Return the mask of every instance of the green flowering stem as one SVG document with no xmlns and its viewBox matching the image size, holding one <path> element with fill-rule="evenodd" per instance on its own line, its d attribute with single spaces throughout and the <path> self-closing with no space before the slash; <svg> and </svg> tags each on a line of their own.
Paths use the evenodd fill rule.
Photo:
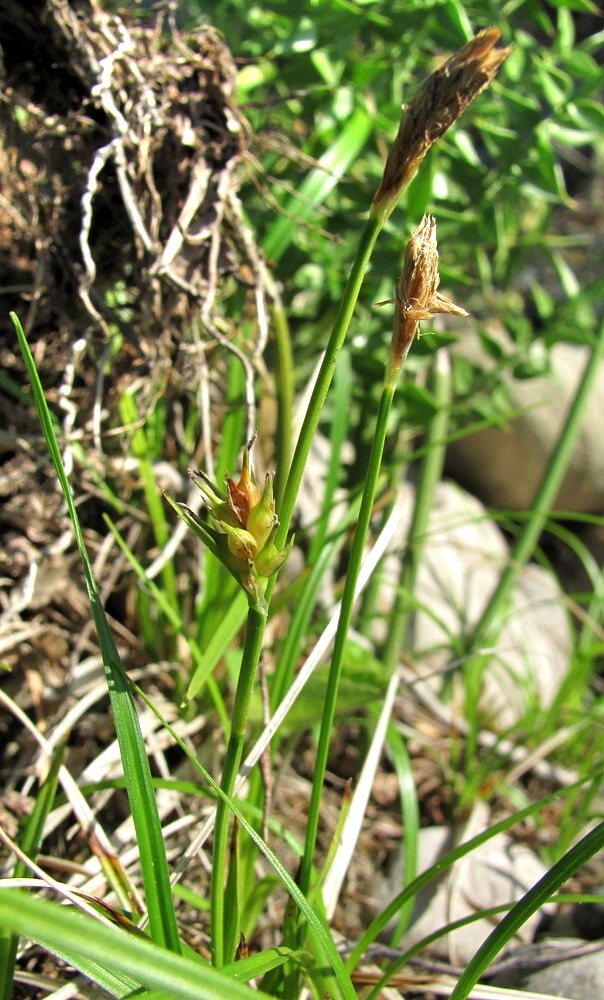
<svg viewBox="0 0 604 1000">
<path fill-rule="evenodd" d="M 451 396 L 451 370 L 448 356 L 442 348 L 436 354 L 432 378 L 432 384 L 437 410 L 427 429 L 424 442 L 425 455 L 421 464 L 415 494 L 415 501 L 403 557 L 395 601 L 389 620 L 389 629 L 383 652 L 383 662 L 389 674 L 394 670 L 400 650 L 406 636 L 409 619 L 410 597 L 414 592 L 428 525 L 429 515 L 434 505 L 434 495 L 443 470 Z"/>
<path fill-rule="evenodd" d="M 275 544 L 277 548 L 283 547 L 287 537 L 293 512 L 311 445 L 334 373 L 337 360 L 349 327 L 372 251 L 385 220 L 380 215 L 370 215 L 360 238 L 348 281 L 344 291 L 311 398 L 297 442 L 279 510 L 280 523 L 276 533 Z"/>
<path fill-rule="evenodd" d="M 347 285 L 344 292 L 296 448 L 280 508 L 281 523 L 276 536 L 277 548 L 284 545 L 311 444 L 333 375 L 336 362 L 350 323 L 364 276 L 376 239 L 432 144 L 441 137 L 473 100 L 491 81 L 509 53 L 509 48 L 494 49 L 501 33 L 497 28 L 487 28 L 479 33 L 427 78 L 403 113 L 397 135 L 388 155 L 381 184 L 373 199 L 368 220 L 361 236 Z"/>
<path fill-rule="evenodd" d="M 293 417 L 295 400 L 294 373 L 294 364 L 290 334 L 286 314 L 279 303 L 273 307 L 271 313 L 275 345 L 275 381 L 277 400 L 276 453 L 276 472 L 275 495 L 277 509 L 281 511 L 281 501 L 291 462 L 293 429 Z"/>
<path fill-rule="evenodd" d="M 232 798 L 237 774 L 241 762 L 251 694 L 261 651 L 268 608 L 264 596 L 269 579 L 282 567 L 292 549 L 293 537 L 286 546 L 276 548 L 275 541 L 277 527 L 272 474 L 267 474 L 261 491 L 252 474 L 249 454 L 253 441 L 244 449 L 241 472 L 238 481 L 226 476 L 226 494 L 219 491 L 202 471 L 189 473 L 202 494 L 207 508 L 208 520 L 201 519 L 191 508 L 164 495 L 178 515 L 234 577 L 246 593 L 249 605 L 242 659 L 231 716 L 231 725 L 220 786 L 225 796 L 218 801 L 214 838 L 211 889 L 211 939 L 213 964 L 218 968 L 233 960 L 237 935 L 240 925 L 237 887 L 239 880 L 232 874 L 227 880 L 230 808 L 227 800 Z M 225 910 L 229 915 L 225 925 Z"/>
<path fill-rule="evenodd" d="M 261 651 L 266 619 L 266 610 L 264 604 L 260 602 L 249 607 L 246 628 L 243 654 L 231 717 L 231 729 L 224 762 L 220 788 L 227 797 L 232 798 L 236 778 L 242 757 L 250 700 Z M 229 923 L 238 928 L 238 917 L 232 917 L 232 911 L 237 899 L 226 899 L 226 880 L 230 810 L 222 798 L 218 800 L 214 833 L 211 890 L 211 940 L 213 965 L 218 968 L 234 960 L 234 954 L 225 955 L 225 903 L 230 908 Z"/>
<path fill-rule="evenodd" d="M 401 277 L 395 291 L 395 308 L 394 327 L 378 411 L 359 515 L 351 547 L 327 684 L 318 742 L 304 848 L 300 871 L 299 886 L 305 896 L 309 892 L 321 800 L 346 640 L 352 615 L 356 587 L 375 498 L 392 402 L 402 368 L 419 329 L 419 321 L 429 319 L 435 312 L 466 316 L 465 311 L 439 292 L 438 258 L 435 220 L 429 216 L 425 216 L 411 236 L 406 246 Z M 297 935 L 299 948 L 303 943 L 306 928 L 300 927 Z"/>
<path fill-rule="evenodd" d="M 356 585 L 360 569 L 366 537 L 370 522 L 382 459 L 387 429 L 388 418 L 395 390 L 393 385 L 385 385 L 380 399 L 374 436 L 365 479 L 365 483 L 358 520 L 352 544 L 344 588 L 325 695 L 316 757 L 303 856 L 301 864 L 299 883 L 301 891 L 306 895 L 309 889 L 322 794 L 331 734 L 342 667 L 344 649 L 352 614 Z"/>
<path fill-rule="evenodd" d="M 280 520 L 260 551 L 248 538 L 248 515 L 257 501 L 242 497 L 243 474 L 239 484 L 229 483 L 229 496 L 226 508 L 218 502 L 211 511 L 216 529 L 228 536 L 227 547 L 191 513 L 180 506 L 179 512 L 202 539 L 205 533 L 211 536 L 211 548 L 245 588 L 250 602 L 243 660 L 236 694 L 231 735 L 229 739 L 221 788 L 230 797 L 242 754 L 249 699 L 259 658 L 267 612 L 276 574 L 290 551 L 286 544 L 293 511 L 313 438 L 377 237 L 431 144 L 440 137 L 475 96 L 491 81 L 508 50 L 492 51 L 500 33 L 492 28 L 478 35 L 429 79 L 412 103 L 409 123 L 402 122 L 360 240 L 294 453 L 279 509 Z M 402 306 L 407 312 L 402 319 L 398 297 L 395 335 L 379 410 L 367 477 L 343 600 L 321 730 L 318 766 L 316 771 L 302 870 L 302 884 L 308 887 L 317 828 L 319 806 L 346 634 L 349 624 L 365 536 L 369 525 L 386 432 L 387 419 L 400 370 L 420 320 L 429 317 L 424 306 L 433 306 L 432 311 L 454 311 L 443 297 L 427 303 L 414 293 Z M 213 963 L 222 967 L 225 959 L 224 901 L 226 856 L 228 837 L 228 810 L 219 803 L 215 833 L 212 881 L 211 920 Z M 287 465 L 287 442 L 281 449 L 282 463 Z M 405 345 L 400 336 L 405 327 L 411 336 Z"/>
<path fill-rule="evenodd" d="M 311 399 L 295 450 L 284 490 L 274 542 L 276 549 L 284 549 L 294 508 L 312 441 L 333 376 L 338 356 L 346 336 L 373 248 L 385 221 L 383 214 L 378 213 L 370 215 L 361 235 L 350 274 L 338 311 Z M 243 659 L 235 699 L 231 732 L 225 758 L 221 787 L 227 795 L 231 795 L 241 759 L 249 700 L 260 654 L 266 618 L 266 611 L 275 581 L 274 575 L 268 582 L 266 602 L 249 608 Z M 228 810 L 222 801 L 218 804 L 214 837 L 211 894 L 211 936 L 213 965 L 220 967 L 233 957 L 224 955 L 224 895 L 229 819 Z M 313 850 L 318 820 L 318 802 L 315 807 L 317 813 L 312 838 Z M 339 675 L 333 690 L 334 705 Z M 372 495 L 367 521 L 371 513 Z M 322 779 L 319 785 L 319 798 L 322 785 Z M 380 453 L 377 468 L 379 472 Z"/>
<path fill-rule="evenodd" d="M 388 365 L 386 378 L 379 403 L 375 430 L 365 478 L 365 482 L 358 519 L 351 547 L 327 684 L 319 735 L 303 855 L 300 869 L 299 886 L 305 896 L 309 890 L 324 780 L 343 660 L 344 649 L 352 615 L 356 587 L 375 498 L 387 431 L 388 419 L 398 379 L 404 358 L 400 358 L 398 366 L 392 362 Z"/>
</svg>

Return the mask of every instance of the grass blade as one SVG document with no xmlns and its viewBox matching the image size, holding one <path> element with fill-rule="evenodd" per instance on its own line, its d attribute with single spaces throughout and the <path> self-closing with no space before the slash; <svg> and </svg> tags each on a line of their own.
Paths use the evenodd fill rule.
<svg viewBox="0 0 604 1000">
<path fill-rule="evenodd" d="M 46 819 L 54 803 L 63 753 L 62 745 L 53 756 L 48 774 L 38 793 L 22 839 L 21 848 L 24 854 L 34 858 L 39 851 Z M 18 935 L 3 929 L 0 933 L 0 1000 L 9 1000 L 13 994 L 13 982 L 15 962 L 19 940 Z M 18 859 L 13 869 L 13 878 L 25 877 L 29 872 L 24 862 Z"/>
<path fill-rule="evenodd" d="M 464 1000 L 494 958 L 532 914 L 538 910 L 578 869 L 595 855 L 604 845 L 604 821 L 585 836 L 558 861 L 552 867 L 513 907 L 489 936 L 470 961 L 450 995 L 450 1000 Z"/>
<path fill-rule="evenodd" d="M 586 406 L 604 353 L 604 320 L 593 343 L 569 411 L 555 446 L 549 459 L 534 498 L 530 506 L 531 515 L 518 536 L 511 552 L 508 563 L 481 617 L 466 641 L 466 652 L 472 653 L 493 641 L 493 633 L 501 619 L 501 615 L 519 572 L 531 556 L 548 517 L 567 470 L 577 440 Z"/>
<path fill-rule="evenodd" d="M 315 911 L 280 861 L 258 833 L 249 823 L 232 798 L 228 798 L 209 773 L 197 759 L 187 745 L 136 684 L 130 681 L 133 688 L 160 721 L 213 791 L 228 807 L 241 826 L 273 868 L 281 882 L 302 914 L 322 953 L 333 972 L 340 996 L 347 1000 L 356 1000 L 356 994 L 341 957 L 334 945 L 327 927 Z"/>
<path fill-rule="evenodd" d="M 61 457 L 51 417 L 32 355 L 18 317 L 11 312 L 12 319 L 29 377 L 42 430 L 72 522 L 84 573 L 88 596 L 99 639 L 127 787 L 127 791 L 138 844 L 151 936 L 156 943 L 177 952 L 180 948 L 161 827 L 144 742 L 130 691 L 119 661 L 119 656 L 97 591 L 74 502 Z"/>
<path fill-rule="evenodd" d="M 382 931 L 408 901 L 414 899 L 421 888 L 439 876 L 457 861 L 485 842 L 566 795 L 574 789 L 585 785 L 585 778 L 540 799 L 493 825 L 468 841 L 457 846 L 437 860 L 434 864 L 420 874 L 399 893 L 369 925 L 351 952 L 345 964 L 348 970 L 353 970 L 370 944 L 374 942 Z"/>
<path fill-rule="evenodd" d="M 300 223 L 310 221 L 315 214 L 315 206 L 324 202 L 327 196 L 336 185 L 365 144 L 372 130 L 373 125 L 366 111 L 360 108 L 355 110 L 341 132 L 336 142 L 320 158 L 318 167 L 309 174 L 299 189 L 299 196 L 291 200 L 286 207 L 288 215 L 281 215 L 270 228 L 263 242 L 263 248 L 267 258 L 276 263 L 283 255 L 294 238 Z"/>
<path fill-rule="evenodd" d="M 140 936 L 106 926 L 86 915 L 16 890 L 8 889 L 0 892 L 0 924 L 28 937 L 59 955 L 102 985 L 114 981 L 110 991 L 116 996 L 124 996 L 138 985 L 151 989 L 167 990 L 170 996 L 185 1000 L 235 1000 L 249 1000 L 253 997 L 262 1000 L 266 995 L 219 973 L 210 966 L 172 953 Z M 99 956 L 106 956 L 106 967 L 99 962 Z"/>
</svg>

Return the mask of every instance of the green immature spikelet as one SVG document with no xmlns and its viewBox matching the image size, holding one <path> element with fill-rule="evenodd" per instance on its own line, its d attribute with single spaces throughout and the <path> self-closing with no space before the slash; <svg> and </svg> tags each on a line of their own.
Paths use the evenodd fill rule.
<svg viewBox="0 0 604 1000">
<path fill-rule="evenodd" d="M 276 524 L 267 541 L 255 560 L 255 565 L 257 570 L 262 576 L 269 577 L 273 575 L 279 571 L 287 560 L 293 544 L 293 536 L 285 547 L 281 549 L 277 548 L 274 543 L 277 528 Z"/>
<path fill-rule="evenodd" d="M 291 550 L 293 537 L 284 548 L 278 549 L 274 543 L 278 522 L 273 491 L 273 474 L 268 473 L 261 493 L 250 469 L 250 446 L 244 448 L 241 473 L 237 482 L 230 476 L 226 477 L 226 497 L 200 472 L 190 472 L 191 478 L 202 493 L 208 509 L 210 523 L 203 521 L 189 508 L 182 504 L 173 504 L 182 518 L 238 581 L 247 593 L 250 604 L 261 607 L 268 581 L 284 564 Z"/>
<path fill-rule="evenodd" d="M 274 474 L 268 473 L 265 479 L 265 485 L 259 501 L 250 511 L 247 521 L 247 528 L 257 541 L 259 551 L 262 550 L 278 522 L 275 512 L 275 502 L 273 492 L 273 482 Z"/>
</svg>

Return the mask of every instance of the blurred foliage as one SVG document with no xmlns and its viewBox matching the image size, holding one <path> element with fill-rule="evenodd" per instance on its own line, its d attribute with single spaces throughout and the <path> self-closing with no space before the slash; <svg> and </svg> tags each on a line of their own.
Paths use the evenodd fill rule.
<svg viewBox="0 0 604 1000">
<path fill-rule="evenodd" d="M 275 265 L 290 316 L 298 377 L 303 381 L 327 334 L 347 273 L 355 238 L 379 182 L 385 156 L 398 124 L 400 108 L 434 66 L 484 26 L 498 26 L 513 50 L 497 79 L 430 154 L 377 245 L 352 337 L 353 362 L 365 386 L 381 376 L 388 311 L 374 309 L 373 303 L 391 297 L 406 236 L 426 209 L 437 216 L 443 285 L 483 326 L 483 343 L 498 350 L 487 329 L 495 318 L 502 322 L 515 347 L 505 362 L 514 366 L 515 377 L 529 377 L 547 370 L 547 346 L 561 338 L 584 342 L 593 334 L 596 310 L 604 285 L 593 265 L 597 228 L 581 209 L 603 155 L 599 143 L 604 132 L 601 55 L 604 36 L 596 6 L 587 0 L 497 0 L 462 3 L 458 0 L 306 0 L 296 3 L 275 0 L 259 5 L 230 0 L 212 6 L 202 0 L 182 0 L 178 13 L 184 28 L 209 20 L 222 32 L 238 64 L 238 98 L 255 134 L 241 197 L 260 242 L 269 240 L 279 207 L 301 220 L 293 230 L 294 240 Z M 338 142 L 354 114 L 369 119 L 368 137 L 346 172 L 321 205 L 304 205 L 297 193 L 316 160 Z M 460 372 L 457 381 L 466 420 L 471 415 L 477 385 Z M 426 338 L 409 362 L 416 370 L 424 368 L 435 347 L 433 338 Z M 409 398 L 408 420 L 422 423 Z M 501 417 L 493 403 L 492 419 Z"/>
</svg>

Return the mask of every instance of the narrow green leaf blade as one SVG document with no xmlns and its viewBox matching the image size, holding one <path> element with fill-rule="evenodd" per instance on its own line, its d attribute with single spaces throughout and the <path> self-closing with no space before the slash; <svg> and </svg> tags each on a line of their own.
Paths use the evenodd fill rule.
<svg viewBox="0 0 604 1000">
<path fill-rule="evenodd" d="M 604 846 L 604 821 L 585 836 L 572 848 L 520 899 L 483 943 L 466 967 L 450 996 L 450 1000 L 465 1000 L 481 976 L 495 957 L 533 913 L 552 897 L 556 891 Z"/>
<path fill-rule="evenodd" d="M 53 755 L 48 773 L 37 794 L 32 812 L 28 820 L 21 842 L 21 848 L 28 857 L 35 857 L 39 850 L 42 839 L 45 822 L 54 802 L 64 748 L 61 744 Z M 0 1000 L 11 1000 L 13 993 L 13 983 L 15 963 L 18 946 L 18 935 L 6 930 L 0 930 Z M 25 877 L 29 872 L 24 862 L 18 859 L 13 869 L 13 878 Z"/>
<path fill-rule="evenodd" d="M 268 259 L 276 262 L 282 257 L 293 239 L 297 228 L 300 222 L 312 221 L 314 213 L 314 206 L 323 203 L 363 147 L 372 129 L 372 123 L 366 111 L 359 108 L 354 111 L 337 140 L 319 160 L 320 166 L 311 172 L 300 187 L 299 198 L 294 198 L 286 206 L 287 214 L 279 217 L 268 232 L 263 242 L 263 248 Z"/>
<path fill-rule="evenodd" d="M 18 317 L 11 312 L 12 319 L 28 374 L 42 430 L 72 522 L 84 573 L 89 601 L 99 640 L 112 707 L 131 811 L 136 832 L 151 935 L 154 941 L 176 952 L 180 951 L 180 947 L 163 838 L 144 742 L 129 687 L 120 666 L 119 656 L 96 587 L 76 509 L 61 457 L 51 417 L 34 361 Z"/>
<path fill-rule="evenodd" d="M 171 725 L 161 714 L 135 682 L 131 681 L 132 687 L 154 713 L 187 756 L 195 768 L 201 773 L 208 784 L 220 798 L 228 804 L 229 808 L 240 824 L 259 850 L 269 862 L 308 924 L 309 932 L 313 935 L 324 959 L 333 971 L 334 980 L 340 995 L 345 1000 L 356 1000 L 356 992 L 341 957 L 336 948 L 326 923 L 319 913 L 311 906 L 305 896 L 279 860 L 263 839 L 245 818 L 233 799 L 228 797 L 179 736 Z"/>
<path fill-rule="evenodd" d="M 181 1000 L 235 1000 L 268 1000 L 267 994 L 253 990 L 211 967 L 170 952 L 143 938 L 102 924 L 86 915 L 16 890 L 0 890 L 0 924 L 41 944 L 49 950 L 60 955 L 76 967 L 89 970 L 92 965 L 98 968 L 94 980 L 99 983 L 105 972 L 111 972 L 116 983 L 127 982 L 130 992 L 139 984 L 148 989 L 165 991 Z M 116 996 L 126 996 L 124 989 L 115 985 L 109 990 Z"/>
<path fill-rule="evenodd" d="M 288 961 L 300 957 L 303 953 L 293 951 L 286 947 L 282 946 L 265 950 L 256 954 L 224 966 L 222 970 L 223 975 L 228 975 L 239 981 L 248 981 L 253 978 L 258 978 Z"/>
</svg>

